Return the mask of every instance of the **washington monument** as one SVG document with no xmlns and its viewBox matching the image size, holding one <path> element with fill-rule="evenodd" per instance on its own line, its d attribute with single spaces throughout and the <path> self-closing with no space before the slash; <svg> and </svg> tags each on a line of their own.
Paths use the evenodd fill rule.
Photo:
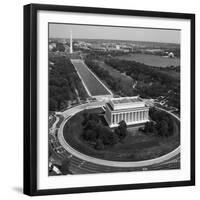
<svg viewBox="0 0 200 200">
<path fill-rule="evenodd" d="M 73 44 L 72 37 L 72 30 L 70 30 L 70 54 L 74 53 L 73 52 L 73 45 L 72 42 Z"/>
</svg>

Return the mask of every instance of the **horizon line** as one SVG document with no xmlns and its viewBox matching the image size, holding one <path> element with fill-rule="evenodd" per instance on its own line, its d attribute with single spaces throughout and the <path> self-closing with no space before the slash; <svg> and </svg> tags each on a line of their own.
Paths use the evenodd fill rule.
<svg viewBox="0 0 200 200">
<path fill-rule="evenodd" d="M 74 39 L 77 40 L 112 40 L 121 41 L 125 41 L 140 42 L 147 42 L 151 43 L 149 42 L 156 43 L 162 43 L 171 44 L 175 44 L 180 45 L 180 43 L 167 42 L 159 41 L 147 41 L 143 40 L 145 41 L 139 40 L 131 40 L 117 39 L 107 39 L 103 38 L 105 39 L 101 38 L 73 38 L 74 41 Z M 47 39 L 69 39 L 70 41 L 70 36 L 69 38 L 61 37 L 50 37 Z"/>
</svg>

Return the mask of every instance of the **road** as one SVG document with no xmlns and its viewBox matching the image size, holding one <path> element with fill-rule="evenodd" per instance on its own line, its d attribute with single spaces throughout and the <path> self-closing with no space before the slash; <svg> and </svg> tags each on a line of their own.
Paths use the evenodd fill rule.
<svg viewBox="0 0 200 200">
<path fill-rule="evenodd" d="M 171 169 L 175 169 L 180 167 L 180 147 L 169 153 L 165 155 L 158 158 L 145 161 L 131 162 L 125 162 L 111 161 L 100 159 L 95 158 L 81 153 L 76 150 L 69 145 L 65 140 L 63 136 L 63 128 L 65 124 L 72 116 L 84 109 L 95 108 L 103 106 L 105 102 L 101 101 L 103 102 L 98 102 L 88 103 L 76 106 L 61 113 L 60 112 L 56 114 L 62 115 L 65 119 L 61 122 L 59 130 L 55 128 L 58 122 L 57 118 L 56 121 L 52 127 L 57 131 L 57 137 L 51 133 L 51 144 L 55 145 L 53 148 L 57 155 L 60 159 L 69 158 L 71 165 L 70 170 L 74 173 L 89 173 L 123 171 L 135 171 L 148 170 Z M 178 118 L 177 116 L 174 117 Z"/>
<path fill-rule="evenodd" d="M 68 158 L 70 161 L 70 165 L 69 170 L 74 174 L 80 174 L 97 173 L 101 173 L 118 172 L 137 171 L 159 170 L 168 169 L 176 169 L 180 167 L 180 154 L 164 163 L 161 163 L 156 165 L 152 165 L 144 167 L 126 167 L 128 168 L 120 167 L 115 167 L 102 165 L 89 162 L 88 162 L 77 157 L 71 154 L 62 147 L 59 142 L 54 136 L 50 136 L 52 143 L 53 141 L 54 146 L 50 145 L 50 148 L 54 148 L 54 158 L 56 157 L 57 160 L 62 160 Z"/>
</svg>

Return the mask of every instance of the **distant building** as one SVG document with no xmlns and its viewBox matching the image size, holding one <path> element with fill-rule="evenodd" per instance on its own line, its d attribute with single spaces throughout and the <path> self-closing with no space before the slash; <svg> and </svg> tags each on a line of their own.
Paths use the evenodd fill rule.
<svg viewBox="0 0 200 200">
<path fill-rule="evenodd" d="M 170 52 L 168 55 L 169 58 L 174 58 L 175 57 L 173 52 Z"/>
<path fill-rule="evenodd" d="M 70 51 L 70 47 L 68 45 L 64 44 L 63 46 L 64 46 L 66 54 L 67 53 L 71 52 Z"/>
<path fill-rule="evenodd" d="M 155 54 L 153 53 L 158 53 L 165 52 L 161 49 L 145 49 L 144 51 L 148 53 L 150 53 Z"/>
<path fill-rule="evenodd" d="M 72 35 L 72 31 L 70 31 L 70 54 L 74 53 L 73 52 L 73 42 Z"/>
<path fill-rule="evenodd" d="M 90 48 L 97 51 L 106 51 L 106 48 L 101 46 L 100 44 L 92 44 Z"/>
<path fill-rule="evenodd" d="M 118 126 L 118 123 L 123 120 L 125 121 L 127 125 L 131 125 L 143 123 L 149 121 L 149 108 L 142 99 L 138 96 L 133 96 L 135 97 L 127 97 L 113 98 L 107 103 L 106 104 L 105 118 L 110 127 L 114 127 Z"/>
<path fill-rule="evenodd" d="M 50 43 L 49 46 L 49 51 L 52 51 L 55 47 L 56 49 L 56 43 Z"/>
<path fill-rule="evenodd" d="M 120 50 L 120 45 L 116 45 L 116 49 L 119 50 Z"/>
</svg>

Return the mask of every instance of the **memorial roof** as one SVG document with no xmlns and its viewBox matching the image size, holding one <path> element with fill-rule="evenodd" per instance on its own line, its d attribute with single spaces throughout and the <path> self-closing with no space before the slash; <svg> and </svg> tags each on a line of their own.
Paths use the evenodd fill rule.
<svg viewBox="0 0 200 200">
<path fill-rule="evenodd" d="M 126 109 L 128 108 L 113 109 L 113 107 L 109 104 L 111 103 L 106 103 L 106 104 L 109 108 L 111 112 L 124 112 L 131 111 L 129 112 L 134 111 L 144 110 L 144 108 L 146 109 L 150 108 L 149 107 L 145 105 L 141 107 L 134 107 L 130 108 Z"/>
<path fill-rule="evenodd" d="M 140 102 L 142 102 L 142 99 L 140 97 L 136 96 L 137 97 L 125 97 L 115 98 L 111 99 L 111 101 L 114 105 L 123 104 L 127 104 L 131 103 L 129 104 Z"/>
</svg>

